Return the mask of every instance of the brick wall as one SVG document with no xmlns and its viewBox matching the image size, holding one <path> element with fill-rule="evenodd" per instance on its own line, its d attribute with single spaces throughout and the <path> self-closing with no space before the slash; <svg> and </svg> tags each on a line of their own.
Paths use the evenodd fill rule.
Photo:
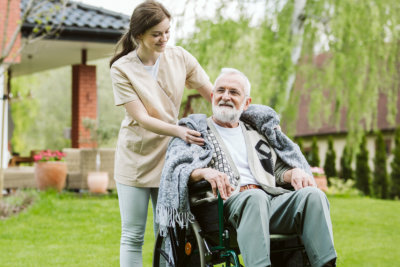
<svg viewBox="0 0 400 267">
<path fill-rule="evenodd" d="M 9 43 L 12 36 L 14 32 L 18 25 L 20 18 L 20 0 L 10 0 L 9 16 L 8 23 L 6 23 L 7 3 L 9 0 L 0 0 L 0 51 L 2 52 Z M 19 34 L 14 45 L 9 57 L 6 58 L 5 62 L 12 63 L 10 62 L 16 63 L 20 63 L 20 55 L 16 55 L 17 51 L 21 44 L 21 38 L 20 34 Z M 8 24 L 5 33 L 4 30 L 6 24 Z M 5 44 L 3 48 L 3 42 L 5 36 Z"/>
<path fill-rule="evenodd" d="M 96 74 L 96 66 L 80 65 L 72 65 L 72 116 L 71 139 L 72 148 L 89 148 L 97 145 L 90 142 L 89 140 L 90 136 L 90 132 L 84 129 L 82 122 L 85 117 L 96 119 L 97 115 L 97 97 Z"/>
</svg>

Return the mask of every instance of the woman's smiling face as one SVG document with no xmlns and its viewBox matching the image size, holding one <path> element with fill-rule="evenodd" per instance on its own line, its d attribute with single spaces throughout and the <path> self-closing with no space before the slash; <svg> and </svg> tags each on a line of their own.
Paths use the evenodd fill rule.
<svg viewBox="0 0 400 267">
<path fill-rule="evenodd" d="M 170 21 L 167 17 L 163 21 L 147 30 L 144 34 L 138 36 L 138 39 L 140 44 L 145 50 L 157 52 L 159 53 L 164 52 L 167 43 L 170 37 Z"/>
</svg>

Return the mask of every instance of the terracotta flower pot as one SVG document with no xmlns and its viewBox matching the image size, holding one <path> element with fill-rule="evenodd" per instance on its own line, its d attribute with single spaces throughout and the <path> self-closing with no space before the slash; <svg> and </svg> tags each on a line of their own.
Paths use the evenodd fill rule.
<svg viewBox="0 0 400 267">
<path fill-rule="evenodd" d="M 40 190 L 44 190 L 50 188 L 54 188 L 60 192 L 64 187 L 66 181 L 67 171 L 67 167 L 65 162 L 59 161 L 50 161 L 48 162 L 39 162 L 35 163 L 35 178 L 37 185 Z"/>
<path fill-rule="evenodd" d="M 102 194 L 107 193 L 107 189 L 109 180 L 108 173 L 106 172 L 90 172 L 89 171 L 87 180 L 89 191 L 92 193 L 98 193 Z"/>
<path fill-rule="evenodd" d="M 314 178 L 316 182 L 318 188 L 325 192 L 327 192 L 328 188 L 327 183 L 327 179 L 325 175 L 317 175 L 315 176 L 314 177 Z"/>
</svg>

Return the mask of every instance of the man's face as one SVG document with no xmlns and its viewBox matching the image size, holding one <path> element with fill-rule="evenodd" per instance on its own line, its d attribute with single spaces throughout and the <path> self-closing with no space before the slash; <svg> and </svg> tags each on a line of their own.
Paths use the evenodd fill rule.
<svg viewBox="0 0 400 267">
<path fill-rule="evenodd" d="M 240 116 L 243 111 L 247 109 L 250 103 L 251 99 L 245 95 L 244 86 L 245 88 L 245 81 L 243 77 L 238 74 L 230 73 L 223 76 L 218 80 L 212 93 L 212 104 L 213 114 L 216 119 L 222 122 L 229 123 L 234 123 L 238 121 Z"/>
</svg>

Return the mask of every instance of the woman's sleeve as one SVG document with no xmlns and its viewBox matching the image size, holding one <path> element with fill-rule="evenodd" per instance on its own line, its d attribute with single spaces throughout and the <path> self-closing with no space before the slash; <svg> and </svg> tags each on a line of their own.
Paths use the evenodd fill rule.
<svg viewBox="0 0 400 267">
<path fill-rule="evenodd" d="M 129 102 L 139 99 L 139 98 L 133 87 L 131 82 L 130 81 L 122 71 L 118 68 L 113 66 L 110 71 L 114 96 L 115 105 L 118 106 L 122 105 Z"/>
<path fill-rule="evenodd" d="M 189 52 L 184 49 L 180 47 L 182 50 L 183 55 L 186 66 L 186 84 L 185 84 L 188 89 L 196 89 L 207 85 L 211 85 L 210 79 L 195 57 L 190 54 Z"/>
</svg>

